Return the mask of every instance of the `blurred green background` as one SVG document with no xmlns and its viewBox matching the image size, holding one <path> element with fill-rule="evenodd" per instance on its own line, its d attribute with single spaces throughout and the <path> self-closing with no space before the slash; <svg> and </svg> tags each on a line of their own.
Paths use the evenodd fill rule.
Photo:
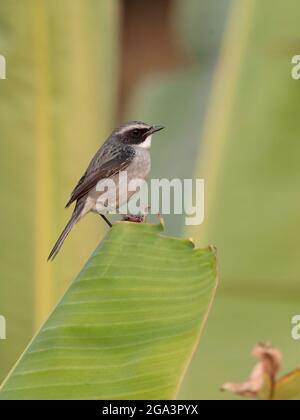
<svg viewBox="0 0 300 420">
<path fill-rule="evenodd" d="M 298 192 L 299 181 L 300 83 L 291 78 L 291 58 L 300 53 L 300 3 L 296 0 L 273 2 L 269 0 L 31 0 L 1 2 L 0 19 L 0 52 L 7 60 L 7 79 L 0 81 L 0 135 L 2 143 L 0 158 L 2 221 L 0 227 L 2 246 L 0 250 L 0 314 L 6 316 L 8 340 L 0 342 L 0 381 L 4 377 L 107 230 L 97 217 L 89 216 L 74 230 L 54 264 L 45 263 L 51 246 L 70 215 L 63 208 L 70 191 L 83 172 L 90 158 L 114 126 L 127 119 L 140 119 L 157 124 L 161 123 L 168 128 L 153 145 L 153 177 L 204 178 L 206 183 L 206 219 L 202 226 L 186 229 L 183 216 L 166 216 L 166 229 L 169 234 L 193 237 L 198 245 L 214 244 L 218 248 L 221 285 L 202 341 L 186 377 L 179 398 L 206 399 L 236 398 L 218 391 L 223 382 L 244 380 L 253 364 L 249 353 L 258 341 L 270 341 L 285 353 L 285 372 L 300 365 L 300 343 L 291 339 L 291 318 L 300 312 L 300 262 L 298 251 L 300 200 Z"/>
</svg>

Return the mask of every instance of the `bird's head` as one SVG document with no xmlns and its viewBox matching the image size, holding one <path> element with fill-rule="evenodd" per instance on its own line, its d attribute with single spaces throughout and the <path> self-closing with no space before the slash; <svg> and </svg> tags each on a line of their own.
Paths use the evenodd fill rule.
<svg viewBox="0 0 300 420">
<path fill-rule="evenodd" d="M 118 137 L 119 141 L 124 144 L 142 147 L 150 150 L 152 135 L 155 133 L 162 130 L 165 127 L 161 126 L 155 126 L 149 125 L 143 122 L 133 121 L 134 122 L 129 122 L 123 125 L 116 130 L 115 129 L 114 135 Z"/>
</svg>

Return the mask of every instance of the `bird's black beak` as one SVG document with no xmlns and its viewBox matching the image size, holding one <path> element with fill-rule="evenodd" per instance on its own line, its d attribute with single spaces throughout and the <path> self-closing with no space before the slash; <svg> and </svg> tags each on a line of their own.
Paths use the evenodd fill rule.
<svg viewBox="0 0 300 420">
<path fill-rule="evenodd" d="M 147 134 L 147 136 L 151 135 L 164 129 L 166 127 L 162 126 L 153 126 L 149 131 Z"/>
</svg>

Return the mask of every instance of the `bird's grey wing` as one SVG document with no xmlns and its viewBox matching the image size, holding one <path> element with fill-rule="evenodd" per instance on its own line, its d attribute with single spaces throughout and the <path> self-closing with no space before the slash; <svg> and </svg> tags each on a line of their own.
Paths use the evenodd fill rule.
<svg viewBox="0 0 300 420">
<path fill-rule="evenodd" d="M 92 169 L 88 170 L 84 176 L 80 180 L 75 188 L 72 193 L 70 199 L 65 207 L 69 207 L 73 202 L 78 200 L 86 195 L 89 191 L 95 187 L 100 180 L 112 177 L 122 171 L 126 171 L 132 160 L 134 156 L 127 153 L 122 156 L 116 157 L 106 162 L 102 165 L 97 168 Z"/>
<path fill-rule="evenodd" d="M 108 153 L 109 149 L 107 143 L 104 143 L 104 144 L 99 150 L 93 158 L 90 163 L 86 171 L 82 177 L 80 179 L 72 192 L 70 198 L 71 196 L 70 200 L 66 206 L 67 208 L 74 200 L 71 203 L 71 199 L 76 192 L 81 186 L 87 178 L 91 176 L 96 170 L 97 168 L 101 166 L 101 162 L 103 164 L 115 158 L 115 155 Z"/>
</svg>

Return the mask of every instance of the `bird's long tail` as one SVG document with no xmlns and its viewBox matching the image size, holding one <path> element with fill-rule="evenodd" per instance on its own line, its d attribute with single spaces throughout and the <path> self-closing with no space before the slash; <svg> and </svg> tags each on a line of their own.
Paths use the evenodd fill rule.
<svg viewBox="0 0 300 420">
<path fill-rule="evenodd" d="M 50 259 L 52 262 L 60 250 L 65 240 L 69 234 L 73 227 L 78 221 L 80 219 L 82 207 L 80 206 L 76 206 L 76 207 L 71 218 L 64 229 L 53 248 L 48 258 L 48 262 Z"/>
</svg>

